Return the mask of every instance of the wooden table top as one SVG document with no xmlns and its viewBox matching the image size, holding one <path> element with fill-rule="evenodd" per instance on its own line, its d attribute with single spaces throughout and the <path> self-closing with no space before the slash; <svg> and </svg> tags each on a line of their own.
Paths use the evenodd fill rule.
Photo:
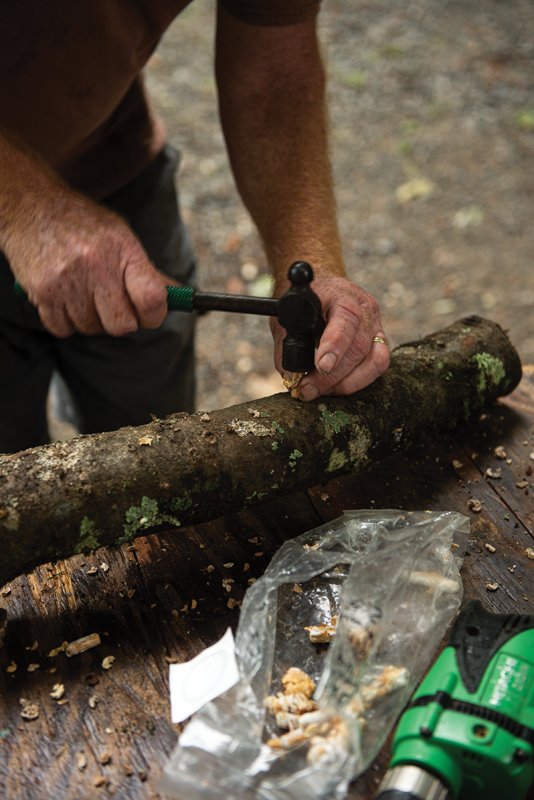
<svg viewBox="0 0 534 800">
<path fill-rule="evenodd" d="M 9 620 L 6 642 L 0 654 L 0 797 L 15 800 L 116 797 L 131 800 L 158 799 L 157 781 L 166 760 L 176 743 L 179 727 L 170 723 L 168 663 L 189 659 L 237 624 L 240 602 L 251 578 L 259 577 L 283 541 L 335 518 L 348 509 L 385 508 L 455 510 L 471 518 L 471 531 L 463 571 L 465 599 L 477 597 L 492 611 L 534 613 L 534 564 L 526 550 L 534 545 L 534 367 L 529 367 L 517 391 L 486 411 L 477 423 L 431 439 L 409 454 L 393 455 L 364 477 L 348 476 L 206 524 L 136 539 L 133 545 L 114 550 L 101 549 L 91 554 L 43 566 L 0 589 L 0 605 L 8 610 Z M 371 800 L 389 755 L 386 747 L 373 766 L 354 785 L 348 797 Z M 54 648 L 94 632 L 100 634 L 102 645 L 76 656 L 48 655 Z M 39 706 L 37 719 L 23 720 L 21 699 Z M 55 684 L 63 684 L 64 696 L 56 700 L 49 695 Z M 467 505 L 470 499 L 480 500 L 481 510 L 476 512 Z M 106 656 L 115 657 L 110 669 L 101 667 Z M 502 471 L 497 479 L 487 475 L 486 469 Z M 225 578 L 233 578 L 229 593 L 223 585 Z M 486 585 L 498 584 L 493 592 Z"/>
</svg>

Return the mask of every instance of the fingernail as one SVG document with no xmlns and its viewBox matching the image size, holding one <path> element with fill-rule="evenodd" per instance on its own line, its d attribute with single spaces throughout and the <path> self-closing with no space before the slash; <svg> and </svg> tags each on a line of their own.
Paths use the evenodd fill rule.
<svg viewBox="0 0 534 800">
<path fill-rule="evenodd" d="M 299 385 L 298 390 L 298 394 L 300 399 L 304 401 L 309 401 L 313 400 L 319 396 L 319 391 L 315 385 L 311 384 L 307 384 L 303 385 Z"/>
<path fill-rule="evenodd" d="M 317 365 L 317 368 L 322 375 L 328 375 L 332 370 L 335 367 L 337 359 L 334 353 L 329 352 L 322 356 Z"/>
</svg>

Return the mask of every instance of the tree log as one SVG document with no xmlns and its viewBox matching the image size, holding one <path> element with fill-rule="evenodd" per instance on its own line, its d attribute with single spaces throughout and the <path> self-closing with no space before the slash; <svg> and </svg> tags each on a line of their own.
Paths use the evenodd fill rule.
<svg viewBox="0 0 534 800">
<path fill-rule="evenodd" d="M 104 545 L 118 544 L 155 529 L 203 522 L 256 504 L 275 496 L 314 485 L 349 471 L 360 472 L 392 452 L 416 444 L 424 433 L 451 428 L 476 416 L 484 405 L 513 390 L 521 378 L 521 360 L 499 325 L 475 316 L 458 322 L 415 343 L 406 344 L 393 351 L 390 370 L 368 388 L 350 397 L 322 399 L 305 405 L 284 393 L 206 414 L 176 414 L 140 427 L 130 427 L 0 456 L 0 585 L 41 563 Z"/>
</svg>

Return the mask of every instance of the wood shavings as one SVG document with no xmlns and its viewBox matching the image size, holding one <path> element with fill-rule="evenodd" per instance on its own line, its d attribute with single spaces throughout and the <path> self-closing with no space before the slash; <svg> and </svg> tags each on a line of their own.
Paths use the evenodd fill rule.
<svg viewBox="0 0 534 800">
<path fill-rule="evenodd" d="M 95 709 L 99 701 L 99 698 L 95 695 L 91 695 L 88 700 L 88 704 L 91 709 Z"/>
<path fill-rule="evenodd" d="M 505 448 L 501 445 L 500 445 L 494 448 L 494 455 L 499 459 L 504 460 L 507 458 L 507 454 Z"/>
<path fill-rule="evenodd" d="M 495 479 L 500 479 L 502 476 L 502 469 L 500 468 L 494 469 L 490 467 L 488 467 L 485 472 L 485 476 L 488 478 Z"/>
<path fill-rule="evenodd" d="M 516 482 L 516 487 L 520 489 L 526 489 L 529 485 L 528 481 L 526 480 L 523 480 Z"/>
<path fill-rule="evenodd" d="M 211 421 L 211 417 L 206 413 L 205 412 L 200 415 L 200 420 L 203 422 L 207 422 Z"/>
<path fill-rule="evenodd" d="M 154 438 L 153 436 L 145 435 L 146 436 L 141 436 L 138 440 L 138 444 L 141 446 L 150 446 L 153 444 Z"/>
<path fill-rule="evenodd" d="M 12 590 L 11 587 L 4 587 L 4 588 L 0 590 L 0 596 L 4 597 L 8 597 L 11 593 Z"/>
<path fill-rule="evenodd" d="M 529 560 L 534 560 L 534 549 L 530 547 L 527 547 L 525 550 L 525 554 Z"/>
<path fill-rule="evenodd" d="M 20 714 L 21 718 L 26 721 L 31 721 L 37 719 L 39 716 L 40 711 L 38 703 L 32 703 L 24 698 L 20 698 L 19 702 L 22 707 Z"/>
<path fill-rule="evenodd" d="M 229 594 L 232 590 L 232 586 L 235 581 L 231 578 L 223 578 L 221 582 L 223 589 Z"/>
<path fill-rule="evenodd" d="M 89 575 L 94 575 L 98 573 L 98 568 L 95 566 L 93 566 L 86 570 L 86 574 Z"/>
<path fill-rule="evenodd" d="M 454 459 L 452 461 L 452 465 L 455 470 L 459 470 L 463 468 L 463 464 L 461 461 Z"/>
<path fill-rule="evenodd" d="M 393 665 L 387 665 L 382 671 L 380 675 L 368 684 L 361 686 L 359 693 L 366 709 L 373 705 L 376 700 L 385 696 L 406 685 L 408 680 L 408 671 L 406 668 Z"/>
<path fill-rule="evenodd" d="M 196 608 L 198 604 L 196 599 L 192 599 L 191 604 L 191 610 L 197 609 Z"/>
<path fill-rule="evenodd" d="M 103 751 L 105 752 L 101 753 L 98 759 L 100 763 L 100 764 L 104 765 L 108 764 L 112 761 L 112 757 L 109 751 Z"/>
<path fill-rule="evenodd" d="M 497 552 L 496 551 L 496 548 L 492 545 L 488 543 L 485 544 L 485 548 L 488 552 L 493 553 Z"/>
<path fill-rule="evenodd" d="M 84 753 L 80 752 L 77 757 L 76 764 L 77 767 L 79 771 L 82 771 L 86 769 L 87 765 L 87 759 Z"/>
<path fill-rule="evenodd" d="M 305 629 L 308 633 L 309 638 L 312 643 L 328 643 L 335 637 L 338 620 L 338 615 L 333 615 L 330 623 L 311 626 L 305 626 L 304 631 Z"/>
<path fill-rule="evenodd" d="M 237 607 L 241 607 L 242 601 L 237 599 L 231 598 L 230 597 L 227 601 L 227 606 L 229 609 L 233 609 Z"/>
<path fill-rule="evenodd" d="M 303 591 L 302 587 L 298 584 L 294 584 L 292 588 L 292 591 L 295 593 L 303 593 Z"/>
<path fill-rule="evenodd" d="M 472 511 L 474 513 L 480 513 L 482 509 L 482 504 L 480 500 L 473 498 L 472 498 L 468 500 L 467 505 L 468 509 Z"/>
<path fill-rule="evenodd" d="M 257 537 L 249 538 L 247 541 L 252 544 L 257 545 L 261 544 L 260 543 L 260 541 L 259 537 L 255 536 Z"/>
<path fill-rule="evenodd" d="M 303 377 L 304 377 L 305 373 L 301 372 L 287 372 L 282 375 L 283 383 L 285 387 L 289 392 L 292 398 L 298 398 L 298 386 Z"/>
<path fill-rule="evenodd" d="M 52 690 L 49 694 L 52 699 L 59 700 L 64 696 L 65 692 L 65 686 L 60 683 L 55 683 Z"/>
<path fill-rule="evenodd" d="M 499 587 L 498 583 L 486 583 L 486 589 L 489 591 L 497 591 Z"/>
<path fill-rule="evenodd" d="M 250 564 L 247 562 L 246 561 L 243 565 L 243 572 L 245 572 L 249 571 L 250 567 Z"/>
<path fill-rule="evenodd" d="M 248 413 L 252 415 L 255 418 L 259 418 L 260 416 L 260 411 L 256 409 L 249 407 L 247 409 Z"/>
<path fill-rule="evenodd" d="M 259 551 L 254 553 L 254 557 L 259 558 L 264 556 L 264 552 L 263 551 Z"/>
<path fill-rule="evenodd" d="M 108 779 L 103 775 L 99 775 L 94 778 L 93 783 L 93 784 L 96 788 L 100 788 L 108 784 Z"/>
<path fill-rule="evenodd" d="M 37 650 L 39 645 L 37 640 L 34 640 L 31 645 L 25 647 L 25 648 L 27 651 L 31 651 L 33 652 Z"/>
<path fill-rule="evenodd" d="M 309 675 L 299 668 L 292 667 L 286 671 L 281 680 L 282 685 L 284 689 L 284 693 L 288 695 L 296 693 L 300 693 L 307 697 L 311 697 L 316 688 L 314 682 Z"/>
<path fill-rule="evenodd" d="M 358 659 L 361 660 L 367 656 L 371 647 L 375 634 L 375 626 L 367 627 L 360 625 L 350 625 L 348 632 L 348 638 L 354 649 Z"/>
<path fill-rule="evenodd" d="M 104 670 L 108 670 L 112 668 L 115 658 L 113 655 L 109 655 L 104 658 L 101 664 L 101 665 Z"/>
<path fill-rule="evenodd" d="M 414 571 L 410 573 L 409 580 L 410 583 L 426 587 L 432 590 L 440 590 L 447 593 L 455 593 L 460 589 L 457 581 L 443 576 L 437 572 Z"/>
<path fill-rule="evenodd" d="M 205 568 L 205 570 L 208 574 L 209 573 L 213 572 L 215 569 L 215 567 L 212 563 Z"/>
<path fill-rule="evenodd" d="M 102 562 L 100 565 L 100 570 L 105 574 L 110 569 L 109 565 L 105 562 Z"/>
<path fill-rule="evenodd" d="M 38 663 L 30 663 L 27 668 L 27 672 L 31 673 L 39 669 L 40 668 L 40 664 Z"/>
<path fill-rule="evenodd" d="M 318 550 L 320 546 L 320 542 L 316 542 L 312 544 L 304 544 L 303 547 L 306 550 Z"/>
<path fill-rule="evenodd" d="M 59 654 L 64 652 L 68 644 L 65 640 L 62 644 L 55 648 L 49 651 L 48 656 L 50 658 L 56 657 Z"/>
<path fill-rule="evenodd" d="M 101 644 L 101 639 L 98 633 L 92 633 L 66 644 L 64 650 L 66 657 L 72 657 L 78 655 Z"/>
<path fill-rule="evenodd" d="M 18 666 L 16 662 L 12 661 L 6 666 L 5 670 L 7 673 L 12 674 L 17 671 Z"/>
<path fill-rule="evenodd" d="M 234 567 L 234 562 L 227 562 L 222 564 L 222 566 L 227 569 L 230 569 Z"/>
</svg>

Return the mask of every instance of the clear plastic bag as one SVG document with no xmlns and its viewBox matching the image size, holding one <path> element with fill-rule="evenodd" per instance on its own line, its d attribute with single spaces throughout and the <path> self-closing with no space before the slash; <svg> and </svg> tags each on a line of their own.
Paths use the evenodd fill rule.
<svg viewBox="0 0 534 800">
<path fill-rule="evenodd" d="M 245 594 L 236 636 L 236 654 L 240 677 L 237 685 L 201 709 L 189 722 L 166 766 L 163 789 L 171 797 L 192 800 L 252 800 L 309 800 L 344 797 L 349 783 L 372 762 L 429 663 L 459 607 L 463 590 L 459 571 L 469 529 L 469 519 L 455 512 L 349 511 L 340 518 L 286 542 L 274 556 L 264 575 Z M 317 723 L 303 729 L 308 735 L 292 748 L 273 744 L 285 739 L 274 715 L 265 708 L 266 699 L 284 704 L 281 679 L 291 666 L 302 669 L 317 685 L 313 698 L 317 708 L 314 717 L 301 717 Z M 334 637 L 329 645 L 311 643 L 309 627 L 336 624 Z"/>
</svg>

